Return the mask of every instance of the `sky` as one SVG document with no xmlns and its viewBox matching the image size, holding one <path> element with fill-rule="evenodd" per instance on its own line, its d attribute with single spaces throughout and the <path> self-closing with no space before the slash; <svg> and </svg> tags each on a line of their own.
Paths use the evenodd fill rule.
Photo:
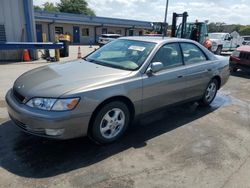
<svg viewBox="0 0 250 188">
<path fill-rule="evenodd" d="M 173 12 L 181 13 L 187 11 L 189 15 L 188 20 L 189 22 L 197 20 L 202 21 L 209 20 L 209 22 L 224 22 L 227 24 L 237 24 L 250 25 L 250 0 L 169 0 L 168 18 L 167 20 L 171 25 L 172 15 Z M 97 16 L 119 18 L 139 20 L 155 22 L 163 22 L 165 12 L 166 0 L 101 0 L 87 0 L 89 7 L 93 9 Z M 33 0 L 35 5 L 41 5 L 45 2 L 54 2 L 52 3 L 60 2 L 60 0 Z"/>
</svg>

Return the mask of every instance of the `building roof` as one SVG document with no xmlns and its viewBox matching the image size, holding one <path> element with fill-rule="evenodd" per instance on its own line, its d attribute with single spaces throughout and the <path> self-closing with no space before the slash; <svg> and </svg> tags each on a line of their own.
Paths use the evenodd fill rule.
<svg viewBox="0 0 250 188">
<path fill-rule="evenodd" d="M 152 23 L 147 21 L 141 21 L 124 19 L 112 18 L 93 16 L 88 16 L 80 14 L 62 13 L 56 12 L 52 13 L 43 11 L 37 11 L 36 9 L 35 14 L 35 20 L 37 21 L 53 23 L 60 23 L 79 24 L 83 24 L 97 26 L 111 26 L 118 27 L 135 28 L 152 29 Z"/>
</svg>

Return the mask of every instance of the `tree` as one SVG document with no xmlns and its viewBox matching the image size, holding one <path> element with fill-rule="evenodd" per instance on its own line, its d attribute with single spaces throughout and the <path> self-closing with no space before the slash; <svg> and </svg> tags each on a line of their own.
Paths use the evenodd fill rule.
<svg viewBox="0 0 250 188">
<path fill-rule="evenodd" d="M 57 6 L 56 6 L 52 3 L 47 2 L 43 4 L 43 10 L 49 12 L 59 12 L 59 10 Z"/>
<path fill-rule="evenodd" d="M 250 35 L 250 25 L 246 26 L 242 26 L 239 31 L 240 34 L 243 35 Z"/>
<path fill-rule="evenodd" d="M 34 10 L 41 10 L 39 11 L 44 10 L 39 6 L 38 6 L 34 5 Z"/>
<path fill-rule="evenodd" d="M 61 0 L 61 2 L 57 4 L 57 6 L 60 12 L 72 13 L 79 14 L 83 14 L 91 16 L 95 16 L 95 14 L 93 10 L 88 7 L 88 2 L 87 4 L 86 0 Z"/>
<path fill-rule="evenodd" d="M 208 30 L 209 33 L 217 32 L 217 28 L 216 23 L 212 22 L 208 24 L 208 28 L 209 32 Z"/>
</svg>

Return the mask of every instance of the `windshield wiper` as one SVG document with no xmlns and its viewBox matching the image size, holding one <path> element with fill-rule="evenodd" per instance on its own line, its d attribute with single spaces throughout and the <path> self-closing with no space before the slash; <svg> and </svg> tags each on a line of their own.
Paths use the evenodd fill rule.
<svg viewBox="0 0 250 188">
<path fill-rule="evenodd" d="M 117 65 L 106 63 L 98 61 L 97 60 L 84 58 L 84 60 L 89 62 L 94 63 L 99 65 L 104 66 L 115 68 L 124 70 L 128 70 L 130 71 L 133 70 L 125 67 L 122 67 Z"/>
</svg>

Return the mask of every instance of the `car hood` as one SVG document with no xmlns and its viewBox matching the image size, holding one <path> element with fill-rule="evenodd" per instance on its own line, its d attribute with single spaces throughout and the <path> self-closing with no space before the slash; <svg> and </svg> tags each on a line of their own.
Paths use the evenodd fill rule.
<svg viewBox="0 0 250 188">
<path fill-rule="evenodd" d="M 247 52 L 249 53 L 250 51 L 250 45 L 244 45 L 242 46 L 236 49 L 238 50 L 236 51 Z"/>
<path fill-rule="evenodd" d="M 99 65 L 82 60 L 60 64 L 56 64 L 40 67 L 27 72 L 20 76 L 15 82 L 13 87 L 16 91 L 22 95 L 27 98 L 36 97 L 59 97 L 64 94 L 73 90 L 81 88 L 83 90 L 87 88 L 96 87 L 115 80 L 121 79 L 129 75 L 131 71 L 117 69 L 109 67 Z"/>
</svg>

